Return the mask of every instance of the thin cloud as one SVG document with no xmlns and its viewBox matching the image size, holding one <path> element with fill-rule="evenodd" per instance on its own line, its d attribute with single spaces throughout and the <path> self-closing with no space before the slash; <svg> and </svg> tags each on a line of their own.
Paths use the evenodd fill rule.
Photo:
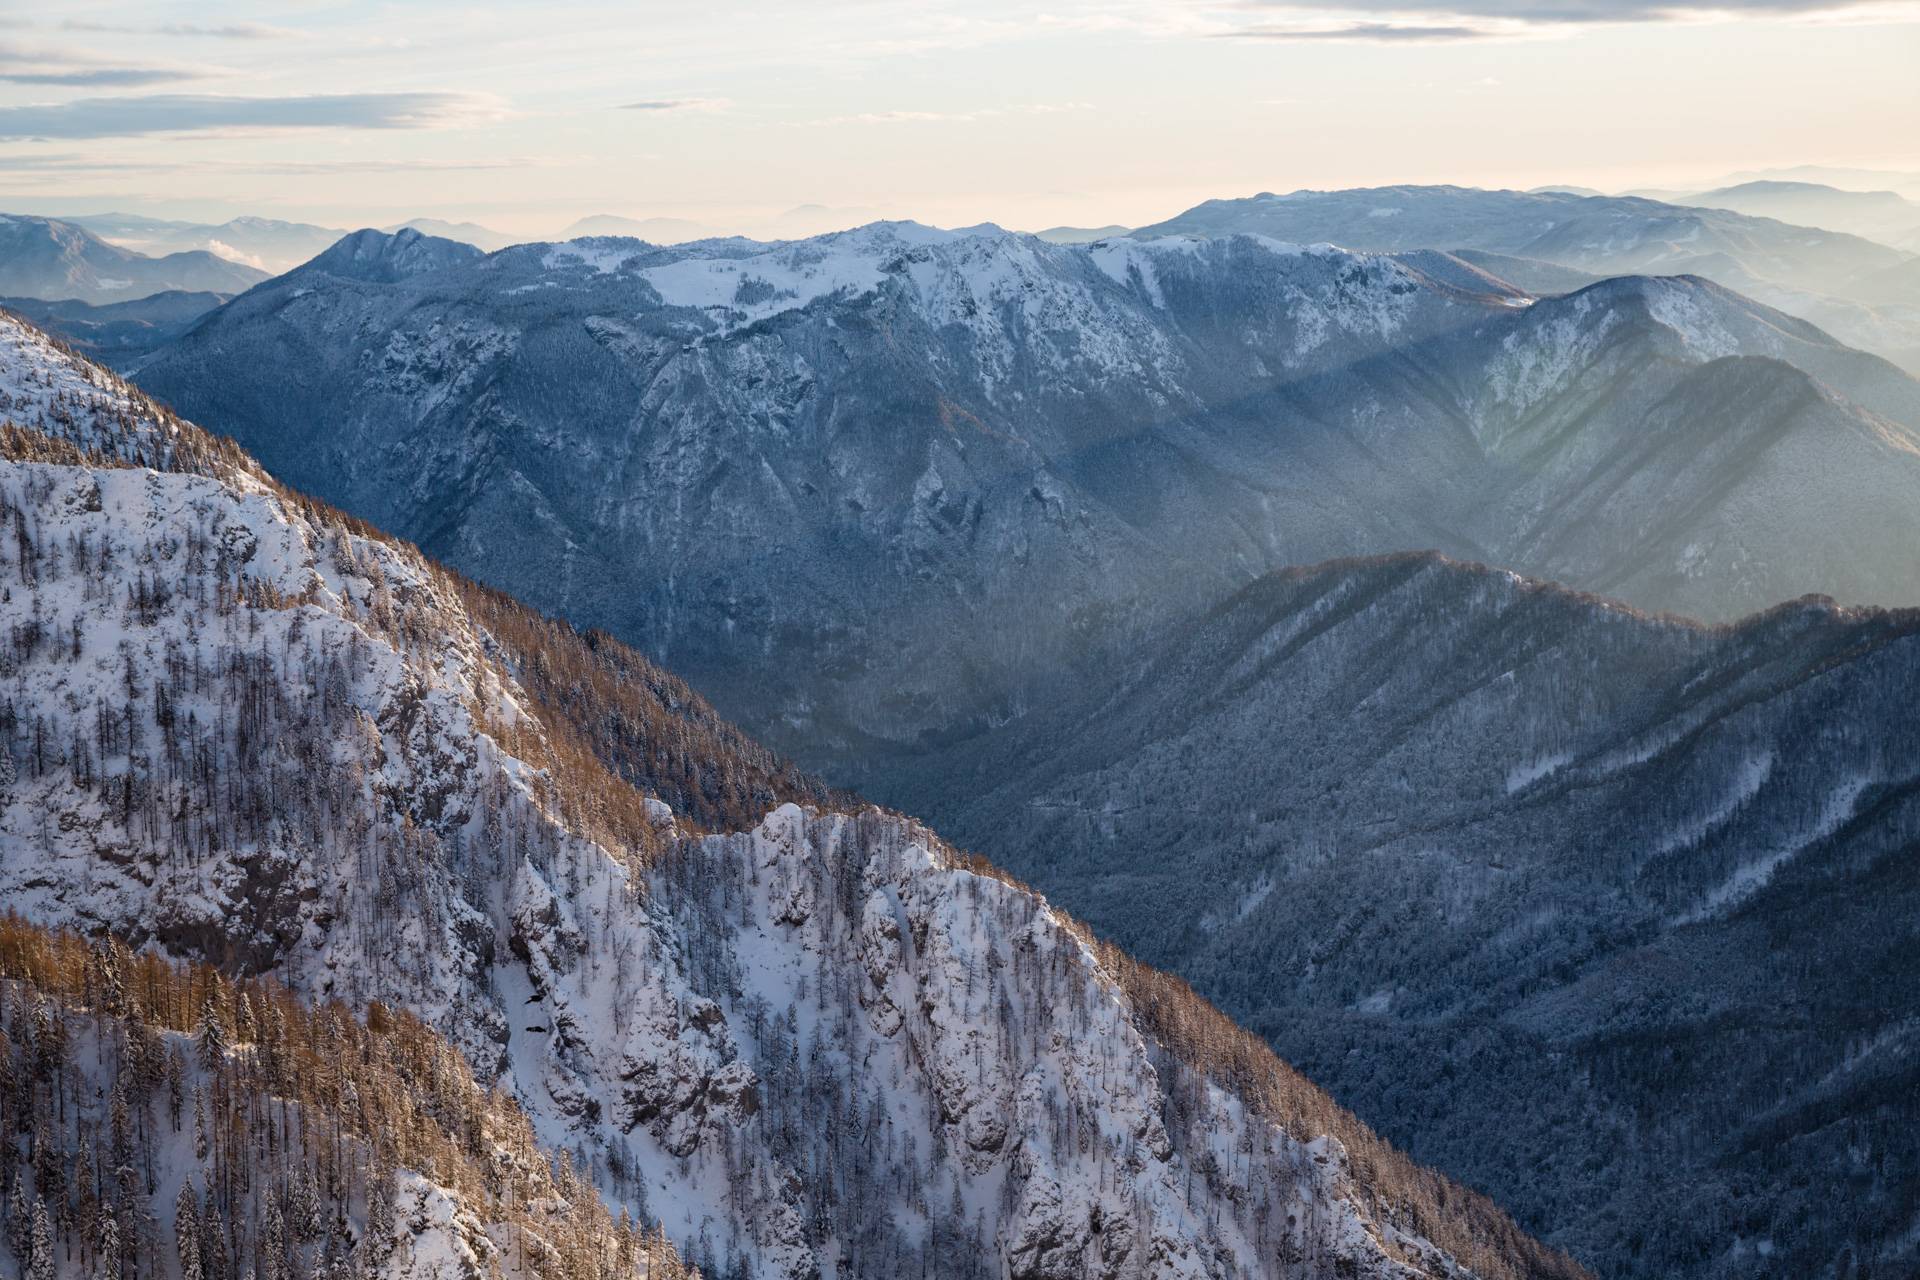
<svg viewBox="0 0 1920 1280">
<path fill-rule="evenodd" d="M 620 110 L 646 112 L 710 111 L 722 110 L 732 105 L 730 100 L 722 98 L 681 98 L 669 99 L 643 100 L 619 104 L 616 109 Z"/>
<path fill-rule="evenodd" d="M 486 95 L 437 92 L 404 92 L 267 97 L 173 94 L 86 98 L 58 104 L 0 107 L 0 139 L 75 139 L 140 136 L 156 134 L 294 130 L 320 128 L 371 130 L 448 128 L 500 119 L 506 113 L 498 100 Z"/>
<path fill-rule="evenodd" d="M 20 71 L 0 65 L 0 82 L 27 85 L 111 88 L 141 87 L 205 78 L 204 73 L 163 68 L 137 67 L 105 67 Z"/>
<path fill-rule="evenodd" d="M 1336 0 L 1331 4 L 1309 0 L 1239 0 L 1230 7 L 1245 13 L 1300 14 L 1300 19 L 1266 21 L 1209 32 L 1215 38 L 1279 42 L 1343 42 L 1422 43 L 1521 38 L 1599 25 L 1764 18 L 1827 21 L 1871 20 L 1908 22 L 1920 19 L 1920 4 L 1889 5 L 1883 0 L 1475 0 Z"/>
<path fill-rule="evenodd" d="M 1492 38 L 1498 33 L 1486 28 L 1458 25 L 1402 25 L 1371 22 L 1361 22 L 1333 28 L 1300 28 L 1280 26 L 1257 26 L 1215 33 L 1216 38 L 1294 42 L 1333 41 L 1391 42 L 1441 42 Z"/>
<path fill-rule="evenodd" d="M 1430 29 L 1447 30 L 1458 24 L 1473 30 L 1472 19 L 1496 19 L 1535 25 L 1656 22 L 1707 16 L 1800 16 L 1874 7 L 1880 0 L 1552 0 L 1382 0 L 1339 0 L 1331 5 L 1306 3 L 1301 0 L 1244 0 L 1235 7 L 1247 10 L 1309 10 L 1354 15 L 1388 15 L 1408 23 L 1437 16 L 1455 21 Z M 1399 23 L 1381 24 L 1389 30 L 1419 29 Z"/>
<path fill-rule="evenodd" d="M 0 82 L 29 85 L 97 87 L 138 87 L 203 78 L 222 73 L 201 67 L 137 63 L 101 57 L 89 51 L 22 46 L 0 41 Z"/>
<path fill-rule="evenodd" d="M 1014 115 L 1043 115 L 1073 113 L 1094 110 L 1093 106 L 1087 103 L 1071 102 L 1067 103 L 1038 103 L 956 112 L 916 110 L 890 110 L 867 112 L 823 118 L 798 123 L 815 126 L 857 124 L 966 123 Z"/>
<path fill-rule="evenodd" d="M 145 26 L 82 20 L 68 20 L 61 24 L 63 29 L 80 32 L 174 36 L 232 40 L 260 40 L 307 39 L 307 33 L 295 29 L 256 22 L 240 22 L 224 24 L 171 23 Z"/>
</svg>

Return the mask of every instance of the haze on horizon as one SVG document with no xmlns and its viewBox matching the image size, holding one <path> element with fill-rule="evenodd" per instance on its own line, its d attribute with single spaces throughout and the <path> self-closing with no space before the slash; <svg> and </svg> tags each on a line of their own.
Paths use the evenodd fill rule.
<svg viewBox="0 0 1920 1280">
<path fill-rule="evenodd" d="M 1015 227 L 1150 222 L 1206 198 L 1261 191 L 1425 181 L 1515 187 L 1567 182 L 1605 189 L 1704 183 L 1732 172 L 1814 163 L 1901 172 L 1920 169 L 1920 4 L 1907 0 L 1754 0 L 1706 5 L 1679 0 L 1354 0 L 1312 5 L 1282 0 L 1065 0 L 1039 16 L 1007 0 L 971 4 L 844 0 L 789 7 L 751 0 L 702 6 L 375 4 L 141 4 L 78 0 L 56 10 L 11 3 L 0 49 L 0 209 L 39 213 L 133 212 L 213 221 L 245 213 L 356 227 L 420 216 L 478 220 L 508 232 L 541 235 L 592 212 L 748 226 L 802 203 L 828 204 L 855 222 L 888 215 L 953 225 L 989 220 Z"/>
</svg>

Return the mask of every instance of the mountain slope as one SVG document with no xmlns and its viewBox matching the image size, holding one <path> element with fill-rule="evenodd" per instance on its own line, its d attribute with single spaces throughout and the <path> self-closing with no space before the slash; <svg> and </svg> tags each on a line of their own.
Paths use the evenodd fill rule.
<svg viewBox="0 0 1920 1280">
<path fill-rule="evenodd" d="M 1851 235 L 1713 208 L 1688 207 L 1639 198 L 1440 187 L 1404 186 L 1340 191 L 1306 191 L 1209 201 L 1159 224 L 1137 230 L 1138 236 L 1256 234 L 1303 242 L 1325 241 L 1362 251 L 1397 252 L 1422 248 L 1477 250 L 1540 260 L 1606 276 L 1630 274 L 1699 275 L 1819 325 L 1844 341 L 1914 368 L 1920 345 L 1920 293 L 1879 301 L 1869 293 L 1873 281 L 1910 258 L 1911 253 Z"/>
<path fill-rule="evenodd" d="M 558 614 L 611 631 L 677 668 L 774 744 L 848 777 L 901 744 L 974 731 L 1039 704 L 1076 671 L 1098 672 L 1140 633 L 1280 565 L 1423 545 L 1500 562 L 1660 607 L 1720 618 L 1816 589 L 1854 600 L 1920 600 L 1912 543 L 1920 497 L 1911 428 L 1920 422 L 1920 385 L 1798 321 L 1696 280 L 1622 280 L 1538 302 L 1486 268 L 1430 250 L 1384 259 L 1242 237 L 1057 246 L 1005 233 L 881 225 L 786 246 L 726 240 L 668 249 L 615 239 L 520 247 L 433 270 L 389 270 L 422 243 L 362 237 L 359 268 L 316 263 L 227 307 L 140 368 L 141 384 L 255 448 L 277 472 Z"/>
<path fill-rule="evenodd" d="M 251 461 L 3 319 L 9 402 L 0 485 L 9 527 L 0 567 L 16 617 L 7 648 L 0 894 L 35 921 L 88 928 L 269 973 L 309 997 L 409 1008 L 515 1095 L 547 1145 L 576 1151 L 604 1193 L 723 1268 L 771 1276 L 942 1274 L 1059 1278 L 1134 1275 L 1576 1276 L 1579 1268 L 1524 1236 L 1487 1201 L 1414 1166 L 1176 984 L 1129 963 L 1038 898 L 898 816 L 791 804 L 832 799 L 717 723 L 669 677 L 474 588 L 351 519 L 276 487 Z M 602 701 L 610 666 L 644 674 Z M 790 801 L 739 829 L 753 798 Z"/>
<path fill-rule="evenodd" d="M 456 1051 L 407 1014 L 379 1008 L 362 1021 L 340 1009 L 310 1010 L 274 983 L 229 983 L 217 970 L 134 956 L 123 947 L 41 930 L 10 916 L 0 922 L 0 1012 L 0 1074 L 9 1084 L 0 1103 L 0 1256 L 11 1275 L 55 1278 L 121 1275 L 360 1274 L 414 1280 L 459 1274 L 516 1277 L 548 1274 L 667 1278 L 684 1272 L 669 1243 L 616 1224 L 568 1160 L 540 1151 L 529 1124 L 508 1099 L 477 1084 Z"/>
<path fill-rule="evenodd" d="M 53 300 L 75 300 L 96 305 L 137 299 L 168 291 L 235 294 L 268 277 L 266 272 L 200 250 L 149 258 L 112 245 L 79 226 L 47 218 L 0 214 L 0 295 Z"/>
<path fill-rule="evenodd" d="M 1026 876 L 1147 960 L 1178 971 L 1418 1155 L 1490 1189 L 1534 1229 L 1610 1276 L 1829 1276 L 1913 1269 L 1920 1194 L 1919 984 L 1912 959 L 1920 914 L 1920 615 L 1797 602 L 1720 629 L 1642 615 L 1605 601 L 1430 555 L 1404 555 L 1275 573 L 1139 652 L 1131 665 L 1060 710 L 1033 715 L 986 742 L 919 759 L 885 791 Z"/>
</svg>

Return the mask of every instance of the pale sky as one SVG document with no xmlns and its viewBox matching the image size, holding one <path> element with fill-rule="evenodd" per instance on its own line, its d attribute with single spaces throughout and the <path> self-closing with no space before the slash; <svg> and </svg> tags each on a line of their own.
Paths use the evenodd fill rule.
<svg viewBox="0 0 1920 1280">
<path fill-rule="evenodd" d="M 352 227 L 422 215 L 476 220 L 509 232 L 539 236 L 587 213 L 679 217 L 743 228 L 801 203 L 951 225 L 990 220 L 1015 228 L 1151 222 L 1206 198 L 1300 188 L 1436 181 L 1485 186 L 1690 186 L 1737 171 L 1807 163 L 1920 171 L 1920 4 L 1909 0 L 1753 0 L 1715 5 L 1649 0 L 1360 0 L 1311 5 L 1275 0 L 1062 0 L 1049 4 L 820 0 L 518 5 L 438 3 L 0 2 L 0 210 L 49 213 L 120 210 L 214 221 L 245 212 Z"/>
</svg>

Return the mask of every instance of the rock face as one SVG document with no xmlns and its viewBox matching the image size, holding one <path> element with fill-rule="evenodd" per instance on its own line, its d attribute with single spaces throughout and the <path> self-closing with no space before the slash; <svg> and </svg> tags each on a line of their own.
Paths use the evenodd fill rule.
<svg viewBox="0 0 1920 1280">
<path fill-rule="evenodd" d="M 701 835 L 615 777 L 588 745 L 604 741 L 605 706 L 566 720 L 540 691 L 556 672 L 586 670 L 585 641 L 559 630 L 535 648 L 501 606 L 401 544 L 277 486 L 252 463 L 10 321 L 0 320 L 0 355 L 10 415 L 0 492 L 10 536 L 0 550 L 10 620 L 0 752 L 0 897 L 35 921 L 98 930 L 271 973 L 308 996 L 410 1009 L 517 1096 L 549 1149 L 574 1151 L 610 1200 L 662 1225 L 703 1267 L 785 1277 L 916 1275 L 931 1257 L 943 1275 L 1576 1276 L 1578 1268 L 1523 1236 L 1486 1201 L 1411 1165 L 1183 990 L 1103 947 L 1041 899 L 892 814 L 779 807 L 748 830 Z M 623 765 L 683 742 L 725 743 L 690 710 L 616 754 Z M 459 1212 L 422 1187 L 408 1212 L 459 1249 Z"/>
<path fill-rule="evenodd" d="M 612 238 L 523 247 L 426 269 L 388 270 L 432 255 L 362 232 L 315 263 L 235 301 L 141 367 L 142 384 L 257 451 L 278 474 L 420 543 L 431 553 L 580 623 L 603 626 L 671 664 L 774 742 L 856 781 L 876 758 L 1006 721 L 1123 656 L 1141 635 L 1276 566 L 1429 546 L 1698 616 L 1726 617 L 1816 589 L 1853 602 L 1920 600 L 1920 572 L 1908 551 L 1920 529 L 1920 386 L 1797 321 L 1695 279 L 1622 279 L 1539 301 L 1465 259 L 1429 251 L 1382 258 L 1240 236 L 1054 245 L 989 229 L 945 233 L 899 223 L 777 246 L 730 240 L 663 248 Z"/>
<path fill-rule="evenodd" d="M 1181 973 L 1412 1152 L 1495 1194 L 1531 1228 L 1613 1277 L 1812 1275 L 1844 1272 L 1850 1256 L 1902 1271 L 1920 1264 L 1904 1225 L 1920 1166 L 1920 1091 L 1913 1086 L 1920 983 L 1911 948 L 1920 907 L 1920 611 L 1845 610 L 1819 599 L 1791 603 L 1728 627 L 1706 628 L 1433 556 L 1398 556 L 1274 574 L 1142 650 L 1128 668 L 1058 711 L 1033 715 L 990 740 L 909 762 L 889 798 L 922 807 L 960 840 L 1015 869 L 1146 960 Z"/>
</svg>

